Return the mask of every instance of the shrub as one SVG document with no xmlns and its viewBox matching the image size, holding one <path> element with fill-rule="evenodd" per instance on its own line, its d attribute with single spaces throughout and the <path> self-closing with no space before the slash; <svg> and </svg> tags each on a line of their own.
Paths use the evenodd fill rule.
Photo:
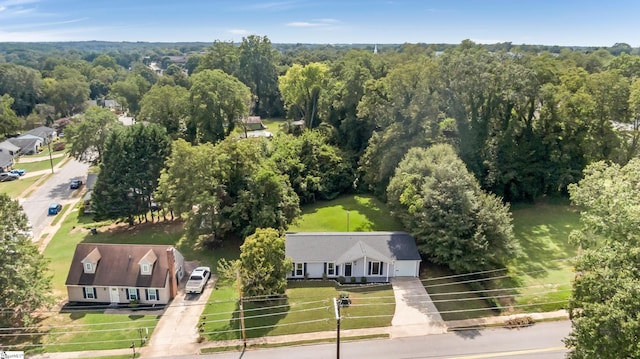
<svg viewBox="0 0 640 359">
<path fill-rule="evenodd" d="M 356 283 L 356 278 L 352 276 L 351 278 L 350 276 L 350 283 Z"/>
<path fill-rule="evenodd" d="M 343 284 L 345 283 L 345 277 L 343 276 L 339 276 L 337 279 L 338 283 Z"/>
<path fill-rule="evenodd" d="M 523 327 L 531 326 L 531 325 L 535 324 L 535 320 L 530 316 L 522 316 L 518 317 L 512 318 L 505 321 L 504 326 L 509 329 L 515 329 Z"/>
<path fill-rule="evenodd" d="M 367 284 L 367 277 L 363 276 L 362 278 L 361 276 L 361 283 L 365 284 L 366 282 Z"/>
<path fill-rule="evenodd" d="M 328 278 L 328 276 L 326 272 L 324 274 L 323 272 L 322 278 L 325 282 Z"/>
</svg>

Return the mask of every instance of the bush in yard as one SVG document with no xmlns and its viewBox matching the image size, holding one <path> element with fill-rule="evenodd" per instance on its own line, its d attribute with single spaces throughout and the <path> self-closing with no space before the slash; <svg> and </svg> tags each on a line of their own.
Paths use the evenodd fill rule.
<svg viewBox="0 0 640 359">
<path fill-rule="evenodd" d="M 338 283 L 342 285 L 343 284 L 345 283 L 345 277 L 343 276 L 339 276 L 337 279 Z"/>
<path fill-rule="evenodd" d="M 535 324 L 535 320 L 530 316 L 520 316 L 518 317 L 512 318 L 508 320 L 504 323 L 504 326 L 509 329 L 515 329 L 528 326 Z"/>
</svg>

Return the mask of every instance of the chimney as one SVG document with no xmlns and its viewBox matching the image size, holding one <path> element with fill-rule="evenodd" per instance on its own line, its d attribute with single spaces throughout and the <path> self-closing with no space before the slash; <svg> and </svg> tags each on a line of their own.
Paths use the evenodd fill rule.
<svg viewBox="0 0 640 359">
<path fill-rule="evenodd" d="M 169 289 L 170 299 L 176 298 L 178 287 L 176 276 L 175 258 L 173 246 L 166 249 L 168 263 L 169 273 Z"/>
</svg>

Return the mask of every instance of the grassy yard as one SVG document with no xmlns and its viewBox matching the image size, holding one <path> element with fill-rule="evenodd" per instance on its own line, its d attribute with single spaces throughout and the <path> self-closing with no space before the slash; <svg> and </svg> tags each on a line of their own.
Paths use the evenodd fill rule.
<svg viewBox="0 0 640 359">
<path fill-rule="evenodd" d="M 369 195 L 345 195 L 331 201 L 320 201 L 305 207 L 300 220 L 288 229 L 292 232 L 339 232 L 354 231 L 358 232 L 377 231 L 393 231 L 402 230 L 402 226 L 395 218 L 391 217 L 388 210 L 384 204 L 374 197 Z"/>
<path fill-rule="evenodd" d="M 524 255 L 515 262 L 509 269 L 517 275 L 516 284 L 523 288 L 519 290 L 515 301 L 515 305 L 526 305 L 522 311 L 544 311 L 560 309 L 567 306 L 562 303 L 545 303 L 557 301 L 566 301 L 570 293 L 571 282 L 574 277 L 574 273 L 569 260 L 577 255 L 577 248 L 568 242 L 569 232 L 579 227 L 579 212 L 564 201 L 551 201 L 532 205 L 516 205 L 512 210 L 514 221 L 514 232 L 521 244 Z"/>
<path fill-rule="evenodd" d="M 40 161 L 34 162 L 16 163 L 13 168 L 25 169 L 27 173 L 44 170 L 51 170 L 51 161 L 47 156 Z M 68 157 L 62 156 L 64 157 L 57 157 L 52 159 L 53 163 L 53 166 L 55 166 L 62 161 Z"/>
<path fill-rule="evenodd" d="M 0 182 L 0 192 L 5 193 L 11 197 L 15 199 L 21 194 L 28 188 L 41 178 L 43 176 L 35 176 L 31 177 L 21 178 L 20 179 L 8 182 Z"/>
<path fill-rule="evenodd" d="M 298 282 L 290 282 L 286 294 L 286 299 L 265 301 L 261 300 L 244 302 L 244 310 L 246 334 L 250 338 L 275 335 L 281 335 L 331 330 L 335 329 L 335 319 L 333 301 L 340 293 L 347 292 L 352 301 L 351 305 L 341 309 L 341 314 L 344 318 L 341 324 L 342 329 L 350 329 L 389 326 L 395 309 L 394 295 L 390 285 L 360 285 L 339 287 L 332 281 L 302 281 Z M 201 321 L 204 325 L 204 335 L 210 340 L 241 339 L 237 290 L 232 287 L 221 287 L 214 291 L 207 306 L 202 314 Z"/>
<path fill-rule="evenodd" d="M 271 132 L 274 136 L 275 136 L 280 133 L 284 133 L 281 126 L 287 121 L 285 119 L 279 118 L 270 118 L 268 119 L 262 119 L 263 124 L 267 127 L 267 131 Z"/>
<path fill-rule="evenodd" d="M 144 311 L 139 314 L 105 314 L 101 312 L 84 313 L 80 312 L 58 314 L 55 319 L 48 324 L 55 328 L 51 329 L 44 343 L 44 352 L 58 352 L 113 349 L 128 348 L 134 341 L 136 346 L 140 346 L 140 335 L 150 337 L 159 319 L 158 315 L 144 315 Z"/>
</svg>

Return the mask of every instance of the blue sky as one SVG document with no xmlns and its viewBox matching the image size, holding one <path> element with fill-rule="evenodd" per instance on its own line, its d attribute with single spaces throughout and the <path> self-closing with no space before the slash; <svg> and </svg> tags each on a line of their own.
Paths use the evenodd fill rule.
<svg viewBox="0 0 640 359">
<path fill-rule="evenodd" d="M 119 41 L 157 41 L 161 42 L 230 40 L 237 41 L 250 34 L 266 35 L 275 43 L 451 43 L 456 44 L 467 38 L 479 43 L 491 43 L 509 41 L 515 44 L 610 46 L 617 42 L 625 42 L 635 47 L 640 46 L 640 0 L 610 0 L 606 1 L 584 0 L 315 0 L 174 0 L 170 1 L 160 0 L 0 0 L 0 41 L 71 41 L 94 40 Z"/>
</svg>

